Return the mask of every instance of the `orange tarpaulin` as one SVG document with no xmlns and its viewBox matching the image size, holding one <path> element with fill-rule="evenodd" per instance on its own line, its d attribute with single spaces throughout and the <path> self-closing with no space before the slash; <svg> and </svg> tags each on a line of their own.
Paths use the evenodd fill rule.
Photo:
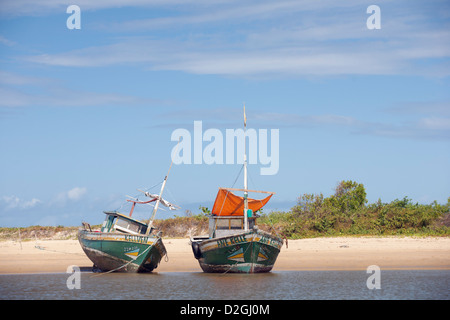
<svg viewBox="0 0 450 320">
<path fill-rule="evenodd" d="M 243 216 L 244 212 L 244 198 L 236 195 L 226 189 L 220 188 L 217 195 L 212 211 L 212 214 L 220 216 Z M 269 201 L 273 194 L 270 194 L 269 196 L 263 199 L 259 200 L 248 198 L 248 208 L 254 212 L 260 209 Z"/>
</svg>

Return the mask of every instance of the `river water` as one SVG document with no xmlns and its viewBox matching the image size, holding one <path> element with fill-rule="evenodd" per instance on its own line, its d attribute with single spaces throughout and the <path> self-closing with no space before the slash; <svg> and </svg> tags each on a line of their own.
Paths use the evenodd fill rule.
<svg viewBox="0 0 450 320">
<path fill-rule="evenodd" d="M 44 274 L 22 274 L 0 275 L 0 300 L 34 300 L 38 299 L 51 300 L 108 300 L 112 299 L 125 300 L 131 299 L 160 300 L 306 300 L 408 300 L 412 299 L 429 300 L 450 300 L 450 270 L 381 270 L 377 279 L 379 288 L 369 289 L 367 283 L 371 275 L 365 271 L 281 271 L 262 274 L 209 274 L 203 273 L 169 272 L 146 274 L 127 274 L 117 273 L 101 274 L 89 272 Z"/>
</svg>

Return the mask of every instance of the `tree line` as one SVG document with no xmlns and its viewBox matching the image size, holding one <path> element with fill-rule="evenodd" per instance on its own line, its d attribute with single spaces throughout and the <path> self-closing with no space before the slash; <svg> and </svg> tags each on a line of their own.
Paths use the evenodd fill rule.
<svg viewBox="0 0 450 320">
<path fill-rule="evenodd" d="M 450 234 L 450 196 L 445 204 L 440 204 L 435 201 L 430 204 L 423 204 L 415 203 L 407 197 L 387 203 L 382 202 L 380 198 L 376 203 L 368 204 L 367 195 L 363 184 L 349 180 L 339 182 L 335 189 L 335 193 L 325 198 L 323 194 L 303 194 L 297 200 L 297 204 L 287 212 L 272 212 L 262 215 L 258 222 L 289 238 L 297 238 L 329 235 L 333 236 L 340 235 L 423 235 L 444 236 Z"/>
</svg>

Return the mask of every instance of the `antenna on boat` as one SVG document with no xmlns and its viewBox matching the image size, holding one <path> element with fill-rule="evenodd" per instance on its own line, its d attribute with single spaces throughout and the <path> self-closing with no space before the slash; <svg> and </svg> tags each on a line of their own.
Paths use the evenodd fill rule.
<svg viewBox="0 0 450 320">
<path fill-rule="evenodd" d="M 247 163 L 246 142 L 246 119 L 245 106 L 245 102 L 244 104 L 244 109 L 243 107 L 244 117 L 244 230 L 248 232 L 248 212 L 247 214 L 248 208 L 248 198 L 247 171 Z"/>
<path fill-rule="evenodd" d="M 163 181 L 159 196 L 157 198 L 156 203 L 153 209 L 152 215 L 149 221 L 146 233 L 147 236 L 151 231 L 154 219 L 160 203 L 161 201 L 163 192 L 169 175 L 173 162 L 173 158 L 171 157 L 172 158 L 170 166 L 168 172 Z M 180 140 L 178 140 L 178 141 L 175 153 L 176 153 Z"/>
</svg>

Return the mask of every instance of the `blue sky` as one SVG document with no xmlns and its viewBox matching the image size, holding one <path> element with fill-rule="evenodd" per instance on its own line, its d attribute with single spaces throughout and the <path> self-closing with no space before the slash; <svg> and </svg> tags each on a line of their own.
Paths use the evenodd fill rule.
<svg viewBox="0 0 450 320">
<path fill-rule="evenodd" d="M 95 224 L 103 221 L 102 210 L 120 209 L 128 195 L 137 196 L 139 188 L 150 188 L 157 193 L 170 164 L 170 154 L 176 143 L 171 140 L 171 134 L 177 127 L 193 131 L 194 120 L 202 121 L 203 129 L 216 128 L 223 131 L 242 127 L 242 107 L 245 102 L 249 129 L 279 129 L 279 172 L 275 175 L 261 176 L 259 164 L 250 166 L 249 188 L 277 192 L 266 208 L 286 210 L 294 205 L 298 196 L 304 193 L 332 194 L 337 183 L 342 180 L 352 180 L 365 184 L 369 202 L 380 200 L 387 202 L 407 196 L 418 203 L 446 202 L 450 194 L 450 6 L 447 1 L 206 1 L 202 0 L 110 1 L 18 1 L 0 1 L 0 226 L 57 225 L 79 225 L 82 220 Z M 241 168 L 239 164 L 185 165 L 172 166 L 165 197 L 183 208 L 175 214 L 183 215 L 186 208 L 195 212 L 200 204 L 211 208 L 218 188 L 232 186 Z M 81 8 L 81 29 L 68 30 L 66 8 L 74 3 Z M 379 5 L 381 15 L 381 29 L 368 30 L 366 22 L 370 15 L 366 11 L 371 4 Z M 150 207 L 136 212 L 136 218 L 148 218 Z M 162 210 L 160 219 L 174 214 Z M 241 174 L 235 187 L 243 187 Z"/>
</svg>

